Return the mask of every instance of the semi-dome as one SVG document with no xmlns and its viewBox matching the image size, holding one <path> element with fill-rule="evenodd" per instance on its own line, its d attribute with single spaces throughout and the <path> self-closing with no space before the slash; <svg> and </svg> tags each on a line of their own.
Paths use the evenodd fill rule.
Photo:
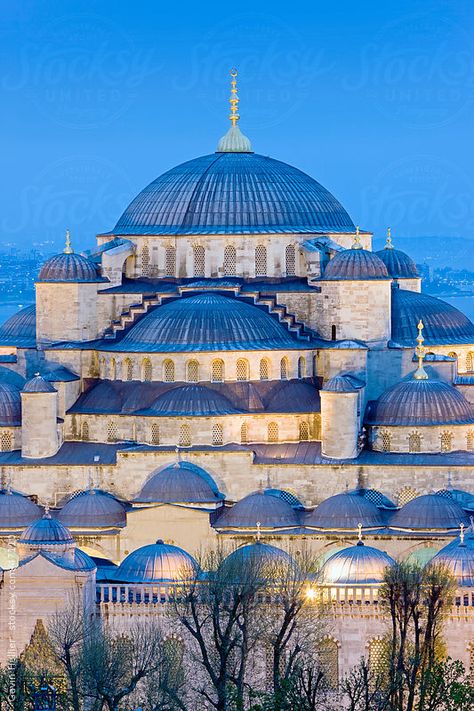
<svg viewBox="0 0 474 711">
<path fill-rule="evenodd" d="M 220 567 L 219 572 L 222 577 L 231 582 L 244 582 L 249 579 L 262 581 L 263 580 L 274 581 L 280 578 L 288 578 L 288 575 L 294 576 L 298 574 L 298 568 L 293 558 L 285 551 L 275 546 L 260 541 L 239 547 L 225 558 Z"/>
<path fill-rule="evenodd" d="M 73 544 L 74 540 L 70 532 L 59 520 L 51 518 L 50 514 L 45 514 L 43 517 L 33 522 L 22 534 L 19 540 L 20 544 L 27 544 L 31 546 L 36 545 L 52 545 L 56 544 L 60 545 L 69 544 Z"/>
<path fill-rule="evenodd" d="M 45 282 L 93 282 L 102 281 L 99 277 L 94 263 L 85 257 L 81 255 L 73 253 L 61 253 L 48 259 L 42 266 L 39 274 L 38 281 Z"/>
<path fill-rule="evenodd" d="M 385 527 L 384 518 L 378 507 L 364 495 L 362 491 L 358 490 L 354 493 L 343 493 L 332 496 L 320 503 L 306 518 L 305 525 L 311 528 L 331 530 L 356 530 L 360 522 L 363 529 L 371 529 Z"/>
<path fill-rule="evenodd" d="M 405 504 L 400 510 L 396 511 L 390 521 L 390 528 L 405 531 L 425 531 L 430 530 L 435 531 L 458 530 L 461 523 L 468 527 L 470 521 L 466 513 L 456 502 L 445 497 L 434 494 L 427 494 L 415 498 Z"/>
<path fill-rule="evenodd" d="M 262 491 L 257 491 L 246 496 L 231 507 L 225 508 L 214 524 L 216 528 L 234 529 L 238 528 L 256 530 L 258 522 L 263 529 L 277 529 L 294 528 L 300 525 L 298 514 L 292 506 L 285 500 L 276 496 L 267 495 Z"/>
<path fill-rule="evenodd" d="M 130 330 L 122 340 L 113 347 L 117 350 L 174 352 L 191 351 L 256 350 L 261 349 L 301 347 L 301 343 L 291 336 L 288 330 L 275 318 L 263 309 L 238 299 L 211 293 L 205 293 L 188 297 L 182 297 L 155 308 L 134 326 Z"/>
<path fill-rule="evenodd" d="M 453 306 L 442 300 L 424 293 L 420 293 L 398 288 L 392 288 L 391 321 L 392 330 L 390 339 L 396 344 L 412 346 L 417 334 L 418 321 L 423 320 L 423 334 L 425 346 L 451 344 L 474 344 L 474 325 L 463 313 Z"/>
<path fill-rule="evenodd" d="M 434 493 L 439 496 L 443 496 L 448 498 L 454 501 L 460 505 L 464 510 L 470 513 L 474 513 L 474 494 L 463 490 L 448 487 L 448 488 L 439 490 Z"/>
<path fill-rule="evenodd" d="M 474 422 L 474 410 L 472 406 L 462 394 L 451 385 L 441 380 L 428 379 L 422 380 L 411 378 L 395 384 L 386 390 L 378 400 L 371 404 L 368 410 L 367 417 L 367 422 L 374 425 L 413 426 L 431 426 L 439 424 L 462 424 Z"/>
<path fill-rule="evenodd" d="M 472 540 L 462 541 L 458 539 L 450 543 L 439 551 L 430 561 L 430 565 L 441 565 L 447 568 L 456 580 L 458 586 L 474 587 L 474 545 Z"/>
<path fill-rule="evenodd" d="M 157 540 L 156 543 L 144 546 L 130 553 L 122 562 L 113 575 L 115 580 L 128 583 L 172 583 L 194 579 L 198 573 L 198 564 L 192 556 L 181 548 L 170 544 L 166 544 L 161 540 Z"/>
<path fill-rule="evenodd" d="M 223 498 L 209 474 L 195 465 L 184 462 L 177 462 L 153 473 L 145 484 L 136 500 L 141 502 L 172 503 L 216 503 Z"/>
<path fill-rule="evenodd" d="M 419 274 L 415 263 L 413 259 L 403 251 L 390 247 L 385 247 L 384 249 L 380 250 L 375 253 L 385 265 L 389 276 L 392 278 L 418 278 Z"/>
<path fill-rule="evenodd" d="M 385 265 L 379 257 L 373 252 L 359 248 L 350 248 L 337 253 L 328 263 L 324 271 L 322 278 L 324 280 L 352 280 L 388 279 L 388 273 Z"/>
<path fill-rule="evenodd" d="M 242 152 L 220 152 L 193 159 L 177 166 L 160 176 L 141 191 L 125 210 L 111 233 L 115 235 L 166 234 L 213 234 L 353 232 L 355 228 L 351 218 L 334 196 L 315 180 L 303 172 L 283 162 L 257 154 Z"/>
<path fill-rule="evenodd" d="M 327 585 L 368 585 L 379 584 L 383 581 L 385 569 L 396 562 L 388 554 L 376 548 L 365 545 L 360 540 L 357 545 L 346 548 L 337 552 L 328 558 L 321 569 L 319 576 L 320 583 Z"/>
<path fill-rule="evenodd" d="M 66 526 L 70 528 L 83 530 L 96 529 L 123 528 L 126 524 L 126 513 L 124 505 L 108 492 L 97 489 L 90 489 L 76 494 L 69 499 L 57 515 L 57 519 Z"/>
<path fill-rule="evenodd" d="M 234 414 L 239 412 L 225 396 L 209 387 L 198 385 L 184 385 L 169 390 L 158 397 L 147 410 L 147 413 L 159 416 L 210 416 Z"/>
<path fill-rule="evenodd" d="M 7 531 L 13 529 L 23 529 L 42 517 L 42 512 L 41 508 L 27 497 L 10 489 L 0 490 L 0 531 Z"/>
<path fill-rule="evenodd" d="M 0 345 L 14 345 L 26 348 L 34 347 L 36 343 L 36 306 L 33 304 L 21 309 L 4 322 L 0 328 Z"/>
<path fill-rule="evenodd" d="M 21 424 L 21 401 L 20 390 L 13 384 L 5 382 L 0 382 L 0 426 L 6 427 L 11 426 L 17 426 Z"/>
</svg>

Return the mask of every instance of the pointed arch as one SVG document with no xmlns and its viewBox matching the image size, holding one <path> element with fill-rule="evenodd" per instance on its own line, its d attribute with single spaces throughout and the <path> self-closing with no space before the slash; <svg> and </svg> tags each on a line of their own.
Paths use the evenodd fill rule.
<svg viewBox="0 0 474 711">
<path fill-rule="evenodd" d="M 290 244 L 286 246 L 285 252 L 286 272 L 286 276 L 294 276 L 296 272 L 296 249 L 294 244 Z"/>
<path fill-rule="evenodd" d="M 278 424 L 274 422 L 270 422 L 267 427 L 267 439 L 269 443 L 275 443 L 279 441 L 279 429 Z"/>
<path fill-rule="evenodd" d="M 239 358 L 236 363 L 236 381 L 249 381 L 249 363 L 247 359 L 243 358 Z"/>
<path fill-rule="evenodd" d="M 165 248 L 165 276 L 172 277 L 176 277 L 176 248 L 170 245 Z"/>
<path fill-rule="evenodd" d="M 269 380 L 270 378 L 270 364 L 268 359 L 263 357 L 260 361 L 259 370 L 260 380 Z"/>
<path fill-rule="evenodd" d="M 421 452 L 421 434 L 417 432 L 413 432 L 408 435 L 409 452 L 416 453 Z"/>
<path fill-rule="evenodd" d="M 453 445 L 453 433 L 450 431 L 443 431 L 440 435 L 440 448 L 441 452 L 448 452 L 452 451 Z"/>
<path fill-rule="evenodd" d="M 300 356 L 298 359 L 298 378 L 302 379 L 306 377 L 306 360 L 304 356 Z"/>
<path fill-rule="evenodd" d="M 224 252 L 224 276 L 236 276 L 236 248 L 232 245 L 226 245 Z"/>
<path fill-rule="evenodd" d="M 240 434 L 241 444 L 247 444 L 248 442 L 248 424 L 245 422 L 241 424 Z"/>
<path fill-rule="evenodd" d="M 151 443 L 155 445 L 159 445 L 160 443 L 160 429 L 158 423 L 152 423 L 151 428 Z"/>
<path fill-rule="evenodd" d="M 191 446 L 191 432 L 190 425 L 186 424 L 182 424 L 180 428 L 179 433 L 179 446 L 183 447 L 187 447 Z"/>
<path fill-rule="evenodd" d="M 213 359 L 211 366 L 211 382 L 224 382 L 224 361 L 221 359 Z"/>
<path fill-rule="evenodd" d="M 82 422 L 81 431 L 81 439 L 84 441 L 89 441 L 90 437 L 90 434 L 89 425 L 87 421 Z"/>
<path fill-rule="evenodd" d="M 255 276 L 267 276 L 267 248 L 263 245 L 257 245 L 255 249 Z"/>
<path fill-rule="evenodd" d="M 200 245 L 195 245 L 193 248 L 193 273 L 195 277 L 205 277 L 205 250 L 204 246 Z"/>
<path fill-rule="evenodd" d="M 307 422 L 301 422 L 299 425 L 299 441 L 309 441 L 310 438 L 309 425 Z"/>
<path fill-rule="evenodd" d="M 124 359 L 123 364 L 123 371 L 124 379 L 128 381 L 134 380 L 133 379 L 133 361 L 128 357 Z"/>
<path fill-rule="evenodd" d="M 219 446 L 223 444 L 223 426 L 219 423 L 215 423 L 212 427 L 212 446 Z"/>
<path fill-rule="evenodd" d="M 281 359 L 280 364 L 280 376 L 282 380 L 286 380 L 289 379 L 289 362 L 288 358 L 285 356 Z"/>
<path fill-rule="evenodd" d="M 151 382 L 152 380 L 152 374 L 153 374 L 151 361 L 148 357 L 143 359 L 142 364 L 142 380 L 145 382 Z"/>
<path fill-rule="evenodd" d="M 116 361 L 114 357 L 111 357 L 109 363 L 109 379 L 111 380 L 115 380 L 116 378 Z"/>
<path fill-rule="evenodd" d="M 165 359 L 163 363 L 163 382 L 175 382 L 175 365 L 173 360 L 169 359 Z"/>
<path fill-rule="evenodd" d="M 150 276 L 150 253 L 148 245 L 144 245 L 141 252 L 141 274 L 144 276 Z"/>
<path fill-rule="evenodd" d="M 186 367 L 186 372 L 187 382 L 199 382 L 199 363 L 196 359 L 192 359 L 187 362 Z"/>
</svg>

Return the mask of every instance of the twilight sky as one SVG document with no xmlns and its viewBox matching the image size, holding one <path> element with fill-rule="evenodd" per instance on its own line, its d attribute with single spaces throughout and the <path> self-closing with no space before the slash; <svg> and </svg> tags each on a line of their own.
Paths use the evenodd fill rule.
<svg viewBox="0 0 474 711">
<path fill-rule="evenodd" d="M 65 227 L 69 227 L 77 247 L 92 246 L 96 232 L 111 230 L 123 209 L 138 191 L 163 171 L 185 160 L 211 152 L 228 126 L 229 67 L 239 68 L 240 128 L 250 137 L 255 151 L 286 161 L 311 174 L 337 196 L 358 224 L 381 235 L 390 224 L 394 236 L 440 235 L 474 237 L 474 3 L 470 0 L 343 0 L 204 2 L 160 2 L 156 0 L 2 0 L 0 7 L 2 205 L 0 215 L 0 242 L 28 247 L 47 240 L 62 246 Z"/>
</svg>

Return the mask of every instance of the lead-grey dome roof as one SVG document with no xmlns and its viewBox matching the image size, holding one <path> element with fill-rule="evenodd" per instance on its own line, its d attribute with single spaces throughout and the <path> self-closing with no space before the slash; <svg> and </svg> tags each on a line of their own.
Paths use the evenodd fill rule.
<svg viewBox="0 0 474 711">
<path fill-rule="evenodd" d="M 146 411 L 149 414 L 166 417 L 187 415 L 188 416 L 210 416 L 234 414 L 239 412 L 225 396 L 209 387 L 201 385 L 190 385 L 172 388 L 159 396 Z"/>
<path fill-rule="evenodd" d="M 39 274 L 38 281 L 45 282 L 92 282 L 103 281 L 99 277 L 94 263 L 85 257 L 81 255 L 73 253 L 61 253 L 48 259 L 42 266 Z"/>
<path fill-rule="evenodd" d="M 179 547 L 165 543 L 159 539 L 156 543 L 144 546 L 134 551 L 127 556 L 113 574 L 114 580 L 131 583 L 171 583 L 194 579 L 198 573 L 198 564 L 191 555 Z"/>
<path fill-rule="evenodd" d="M 355 280 L 388 279 L 388 273 L 385 265 L 379 257 L 374 253 L 364 249 L 358 248 L 350 248 L 337 253 L 328 263 L 324 271 L 322 278 L 324 280 Z"/>
<path fill-rule="evenodd" d="M 382 513 L 374 503 L 364 496 L 362 492 L 357 491 L 353 493 L 343 493 L 332 496 L 320 503 L 306 518 L 305 525 L 312 528 L 331 530 L 357 530 L 358 524 L 362 524 L 363 529 L 380 528 L 385 525 Z"/>
<path fill-rule="evenodd" d="M 328 558 L 322 567 L 319 576 L 319 582 L 328 585 L 362 585 L 379 584 L 383 581 L 385 569 L 396 562 L 388 554 L 378 549 L 359 542 L 357 545 L 346 548 L 337 552 Z"/>
<path fill-rule="evenodd" d="M 202 156 L 178 165 L 157 178 L 138 194 L 123 213 L 111 234 L 124 235 L 149 234 L 209 234 L 354 232 L 355 228 L 350 217 L 336 198 L 314 179 L 296 168 L 275 159 L 252 153 L 223 152 Z"/>
<path fill-rule="evenodd" d="M 20 390 L 13 384 L 5 382 L 0 382 L 0 426 L 17 426 L 21 424 L 21 399 Z"/>
<path fill-rule="evenodd" d="M 19 540 L 19 543 L 47 545 L 56 544 L 73 544 L 74 540 L 70 532 L 59 520 L 51 518 L 49 514 L 45 514 L 42 518 L 37 520 L 33 523 L 24 531 Z"/>
<path fill-rule="evenodd" d="M 171 503 L 216 503 L 223 498 L 209 474 L 195 465 L 185 462 L 181 462 L 169 465 L 154 473 L 143 486 L 139 495 L 136 500 L 142 502 Z"/>
<path fill-rule="evenodd" d="M 428 565 L 433 565 L 440 564 L 446 567 L 456 580 L 457 584 L 462 587 L 474 587 L 474 545 L 472 539 L 466 539 L 463 544 L 458 539 L 453 541 L 439 551 L 432 559 Z"/>
<path fill-rule="evenodd" d="M 392 247 L 387 247 L 374 253 L 382 260 L 386 267 L 389 276 L 393 278 L 415 278 L 419 277 L 416 265 L 412 258 L 404 252 Z"/>
<path fill-rule="evenodd" d="M 4 322 L 0 328 L 0 345 L 16 345 L 20 347 L 29 348 L 34 347 L 36 343 L 36 307 L 34 304 L 21 309 Z"/>
<path fill-rule="evenodd" d="M 257 541 L 238 548 L 227 556 L 223 561 L 220 567 L 220 575 L 227 580 L 237 583 L 243 582 L 248 578 L 255 580 L 274 580 L 280 578 L 288 579 L 288 572 L 293 576 L 298 574 L 298 568 L 293 558 L 285 551 L 275 546 Z"/>
<path fill-rule="evenodd" d="M 53 385 L 44 379 L 41 375 L 38 374 L 26 382 L 23 388 L 23 392 L 28 393 L 53 393 L 57 392 Z"/>
<path fill-rule="evenodd" d="M 262 528 L 276 528 L 281 529 L 298 527 L 300 523 L 298 514 L 292 506 L 285 500 L 276 496 L 267 495 L 262 491 L 257 491 L 246 496 L 231 507 L 225 508 L 214 525 L 218 528 L 229 528 L 256 529 L 258 521 Z"/>
<path fill-rule="evenodd" d="M 58 513 L 57 519 L 66 526 L 75 529 L 102 529 L 122 527 L 126 526 L 126 513 L 124 505 L 108 492 L 97 489 L 90 489 L 78 493 L 71 497 Z"/>
<path fill-rule="evenodd" d="M 33 521 L 40 519 L 42 516 L 42 512 L 41 508 L 27 497 L 15 491 L 4 489 L 0 491 L 0 531 L 7 531 L 10 529 L 23 529 L 30 525 Z"/>
<path fill-rule="evenodd" d="M 470 522 L 469 518 L 463 509 L 456 502 L 445 497 L 434 494 L 427 494 L 415 498 L 407 503 L 399 510 L 395 512 L 390 521 L 389 527 L 400 530 L 457 530 L 462 522 L 466 528 Z"/>
</svg>

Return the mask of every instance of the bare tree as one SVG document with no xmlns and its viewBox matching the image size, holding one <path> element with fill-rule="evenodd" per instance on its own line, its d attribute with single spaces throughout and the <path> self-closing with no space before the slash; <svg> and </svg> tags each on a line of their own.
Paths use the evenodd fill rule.
<svg viewBox="0 0 474 711">
<path fill-rule="evenodd" d="M 362 658 L 358 666 L 353 669 L 342 681 L 340 690 L 346 704 L 347 711 L 388 711 L 391 709 L 389 689 L 386 676 L 376 673 L 371 669 L 366 659 Z"/>
</svg>

